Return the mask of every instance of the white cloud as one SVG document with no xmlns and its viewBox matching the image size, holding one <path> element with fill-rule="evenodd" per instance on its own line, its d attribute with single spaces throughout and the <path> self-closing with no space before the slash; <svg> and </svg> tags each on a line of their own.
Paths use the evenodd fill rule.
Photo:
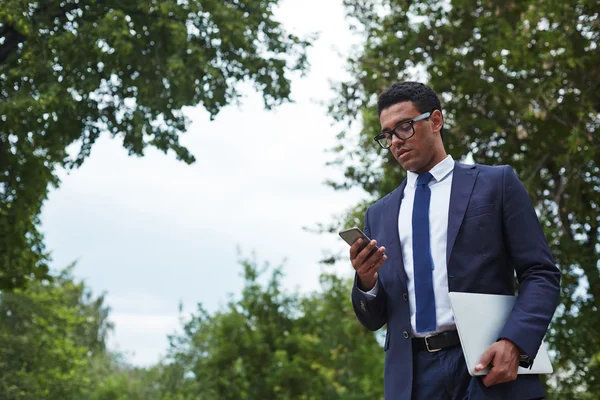
<svg viewBox="0 0 600 400">
<path fill-rule="evenodd" d="M 110 320 L 114 323 L 116 328 L 113 335 L 109 336 L 109 347 L 116 349 L 124 353 L 129 360 L 134 360 L 137 365 L 148 366 L 157 362 L 160 358 L 165 356 L 168 348 L 168 335 L 175 333 L 180 331 L 180 321 L 176 315 L 141 315 L 137 313 L 115 313 L 111 315 Z"/>
</svg>

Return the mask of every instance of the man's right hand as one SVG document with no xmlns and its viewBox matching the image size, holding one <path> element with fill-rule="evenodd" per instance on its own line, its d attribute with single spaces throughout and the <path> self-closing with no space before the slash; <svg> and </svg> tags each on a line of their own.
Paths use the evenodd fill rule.
<svg viewBox="0 0 600 400">
<path fill-rule="evenodd" d="M 373 254 L 369 256 L 371 252 L 376 246 L 376 241 L 371 239 L 370 243 L 361 251 L 358 251 L 363 241 L 363 239 L 358 238 L 350 248 L 350 258 L 352 265 L 358 276 L 363 290 L 368 291 L 374 287 L 377 281 L 379 268 L 383 265 L 387 258 L 385 255 L 385 248 L 381 247 Z"/>
</svg>

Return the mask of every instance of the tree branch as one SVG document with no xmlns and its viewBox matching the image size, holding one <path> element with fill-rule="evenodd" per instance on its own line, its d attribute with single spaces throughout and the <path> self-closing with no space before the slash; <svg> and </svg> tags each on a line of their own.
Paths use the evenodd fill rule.
<svg viewBox="0 0 600 400">
<path fill-rule="evenodd" d="M 566 208 L 564 206 L 564 192 L 566 188 L 566 184 L 564 183 L 568 180 L 562 180 L 558 172 L 552 171 L 552 175 L 555 182 L 556 182 L 557 188 L 554 200 L 557 205 L 559 213 L 559 218 L 561 222 L 561 229 L 563 234 L 572 242 L 574 241 L 574 237 L 571 231 L 570 227 L 570 223 L 568 217 Z"/>
<path fill-rule="evenodd" d="M 594 298 L 594 302 L 597 308 L 600 309 L 600 272 L 597 267 L 597 261 L 595 257 L 595 247 L 599 241 L 597 240 L 598 234 L 598 225 L 592 225 L 588 239 L 585 245 L 588 250 L 590 255 L 589 262 L 582 266 L 583 269 L 588 279 L 590 291 Z"/>
<path fill-rule="evenodd" d="M 545 154 L 536 165 L 529 177 L 525 179 L 525 186 L 528 187 L 530 182 L 532 181 L 535 176 L 539 174 L 549 156 L 549 154 Z"/>
</svg>

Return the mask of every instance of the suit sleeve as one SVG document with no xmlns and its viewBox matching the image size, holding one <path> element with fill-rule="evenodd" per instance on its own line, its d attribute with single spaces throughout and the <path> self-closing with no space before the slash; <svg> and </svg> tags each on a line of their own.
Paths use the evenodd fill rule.
<svg viewBox="0 0 600 400">
<path fill-rule="evenodd" d="M 376 296 L 369 295 L 359 289 L 359 279 L 356 272 L 352 292 L 352 302 L 354 311 L 361 324 L 371 331 L 375 331 L 381 328 L 387 322 L 386 303 L 385 299 L 386 297 L 384 288 L 379 278 L 377 283 L 378 287 Z M 369 209 L 365 214 L 364 231 L 367 236 L 371 238 L 370 230 L 368 222 L 368 215 Z"/>
<path fill-rule="evenodd" d="M 503 330 L 500 337 L 509 339 L 530 357 L 535 358 L 558 303 L 560 288 L 560 273 L 554 262 L 542 229 L 525 188 L 511 168 L 506 165 L 503 175 L 503 232 L 508 253 L 514 265 L 519 283 L 519 292 L 515 305 Z"/>
</svg>

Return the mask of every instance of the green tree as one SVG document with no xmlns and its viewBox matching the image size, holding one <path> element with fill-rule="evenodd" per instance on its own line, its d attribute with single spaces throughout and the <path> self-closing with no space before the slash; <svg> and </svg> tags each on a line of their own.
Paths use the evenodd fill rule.
<svg viewBox="0 0 600 400">
<path fill-rule="evenodd" d="M 261 286 L 266 268 L 261 273 L 253 261 L 243 261 L 245 286 L 239 300 L 231 300 L 224 309 L 211 315 L 199 306 L 197 313 L 185 324 L 183 334 L 171 337 L 171 347 L 163 380 L 164 399 L 256 399 L 260 398 L 295 399 L 368 399 L 383 398 L 383 350 L 373 334 L 362 327 L 355 318 L 349 296 L 351 282 L 326 274 L 321 277 L 321 290 L 310 295 L 286 294 L 281 290 L 281 269 L 274 269 L 267 283 Z"/>
<path fill-rule="evenodd" d="M 159 400 L 163 399 L 162 395 L 161 384 L 163 371 L 163 367 L 160 363 L 148 368 L 142 368 L 129 365 L 119 353 L 107 352 L 96 357 L 92 360 L 90 372 L 90 383 L 83 397 L 88 400 Z"/>
<path fill-rule="evenodd" d="M 107 321 L 108 309 L 103 303 L 103 296 L 94 298 L 88 288 L 82 283 L 75 282 L 71 274 L 72 268 L 68 268 L 51 281 L 43 280 L 34 282 L 25 289 L 0 293 L 0 398 L 8 400 L 69 399 L 80 399 L 90 383 L 90 364 L 91 360 L 104 354 L 106 336 L 112 325 Z"/>
<path fill-rule="evenodd" d="M 358 186 L 366 191 L 367 199 L 323 229 L 335 230 L 342 225 L 353 225 L 361 220 L 365 207 L 397 187 L 405 175 L 390 153 L 381 151 L 372 139 L 379 130 L 376 102 L 377 95 L 394 81 L 422 78 L 441 95 L 445 118 L 445 146 L 455 159 L 463 159 L 469 155 L 478 163 L 509 164 L 514 167 L 524 183 L 538 212 L 556 261 L 562 272 L 562 301 L 547 337 L 556 354 L 555 365 L 558 373 L 550 381 L 561 398 L 583 398 L 585 391 L 592 398 L 600 397 L 600 367 L 594 356 L 600 352 L 600 273 L 599 269 L 600 239 L 600 96 L 598 71 L 600 28 L 600 3 L 594 0 L 540 1 L 528 0 L 510 1 L 356 0 L 344 0 L 357 32 L 365 38 L 364 46 L 348 60 L 352 78 L 336 85 L 338 96 L 329 109 L 335 120 L 348 122 L 348 129 L 340 135 L 339 146 L 333 150 L 338 158 L 332 162 L 345 170 L 345 180 L 331 183 L 337 190 Z M 359 139 L 347 133 L 360 129 Z"/>
<path fill-rule="evenodd" d="M 223 106 L 238 100 L 237 83 L 250 81 L 263 96 L 265 107 L 269 108 L 289 99 L 290 89 L 289 72 L 304 70 L 307 66 L 305 52 L 308 42 L 286 32 L 274 18 L 273 11 L 280 0 L 153 0 L 131 1 L 99 0 L 90 1 L 56 0 L 32 2 L 21 0 L 1 0 L 0 5 L 0 289 L 22 287 L 30 278 L 48 277 L 48 256 L 38 229 L 40 208 L 47 195 L 49 184 L 58 185 L 56 169 L 78 167 L 90 153 L 92 147 L 101 133 L 119 137 L 130 154 L 141 156 L 147 146 L 174 153 L 178 159 L 190 164 L 195 158 L 178 142 L 188 123 L 183 107 L 201 105 L 214 117 Z M 80 150 L 74 158 L 66 151 L 73 146 Z"/>
</svg>

